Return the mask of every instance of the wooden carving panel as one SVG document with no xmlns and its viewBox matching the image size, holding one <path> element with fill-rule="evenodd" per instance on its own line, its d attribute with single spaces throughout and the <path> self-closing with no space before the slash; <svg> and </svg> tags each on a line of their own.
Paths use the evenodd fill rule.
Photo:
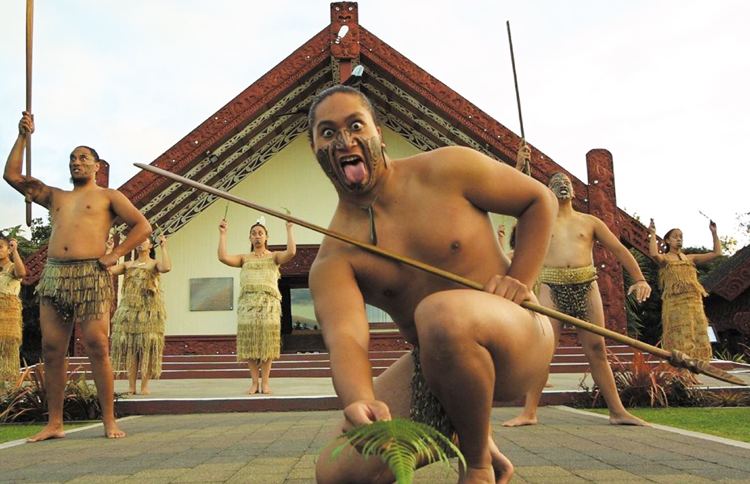
<svg viewBox="0 0 750 484">
<path fill-rule="evenodd" d="M 731 302 L 750 287 L 750 258 L 748 258 L 741 266 L 733 270 L 710 291 Z"/>
<path fill-rule="evenodd" d="M 358 57 L 360 52 L 360 30 L 358 20 L 358 7 L 356 2 L 338 2 L 330 4 L 331 10 L 330 39 L 330 52 L 333 57 L 340 59 L 354 59 Z M 338 34 L 342 26 L 347 26 L 349 30 L 343 38 L 339 38 Z"/>
<path fill-rule="evenodd" d="M 733 322 L 734 328 L 740 332 L 746 335 L 750 335 L 750 312 L 746 311 L 744 312 L 739 312 L 734 315 Z"/>
<path fill-rule="evenodd" d="M 183 336 L 165 336 L 164 355 L 217 355 L 215 354 L 227 355 L 236 354 L 236 335 L 209 336 L 203 335 L 187 335 Z"/>
<path fill-rule="evenodd" d="M 589 213 L 601 219 L 618 239 L 620 234 L 619 221 L 617 216 L 619 211 L 616 202 L 612 155 L 606 150 L 598 149 L 587 152 L 587 163 L 589 186 Z M 623 285 L 622 267 L 614 255 L 597 241 L 594 245 L 594 262 L 599 275 L 598 283 L 600 290 L 604 308 L 605 324 L 611 330 L 627 335 L 627 326 Z"/>
<path fill-rule="evenodd" d="M 307 276 L 318 252 L 319 246 L 317 245 L 304 245 L 302 246 L 297 246 L 297 252 L 294 258 L 281 266 L 280 271 L 282 276 Z M 284 250 L 286 246 L 270 246 L 269 249 L 273 251 Z"/>
<path fill-rule="evenodd" d="M 625 241 L 642 253 L 650 258 L 649 249 L 648 229 L 640 222 L 622 210 L 618 208 L 618 219 L 620 223 L 620 239 Z M 658 243 L 661 243 L 661 239 L 657 238 Z"/>
</svg>

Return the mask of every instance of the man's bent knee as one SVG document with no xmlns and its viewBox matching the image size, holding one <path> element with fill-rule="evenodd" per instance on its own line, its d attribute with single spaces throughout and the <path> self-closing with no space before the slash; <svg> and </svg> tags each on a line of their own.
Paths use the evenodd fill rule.
<svg viewBox="0 0 750 484">
<path fill-rule="evenodd" d="M 89 358 L 108 358 L 108 343 L 107 339 L 97 336 L 85 337 L 83 342 L 86 353 Z"/>
</svg>

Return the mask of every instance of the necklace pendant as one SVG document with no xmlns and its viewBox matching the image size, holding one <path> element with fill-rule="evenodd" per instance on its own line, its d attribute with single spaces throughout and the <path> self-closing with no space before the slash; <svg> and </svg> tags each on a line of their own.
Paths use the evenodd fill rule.
<svg viewBox="0 0 750 484">
<path fill-rule="evenodd" d="M 374 220 L 374 214 L 372 205 L 371 205 L 367 207 L 368 212 L 370 225 L 370 238 L 373 245 L 377 245 L 377 237 Z"/>
</svg>

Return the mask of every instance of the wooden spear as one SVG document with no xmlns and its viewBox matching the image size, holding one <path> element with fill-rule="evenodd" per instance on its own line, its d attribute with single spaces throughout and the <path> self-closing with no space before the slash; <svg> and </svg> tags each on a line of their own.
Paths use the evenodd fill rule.
<svg viewBox="0 0 750 484">
<path fill-rule="evenodd" d="M 510 24 L 509 21 L 506 21 L 507 30 L 509 42 L 512 65 L 514 82 L 517 101 L 518 112 L 522 139 L 525 140 L 525 135 L 523 122 L 521 108 L 520 96 L 517 78 L 513 46 L 512 41 Z"/>
<path fill-rule="evenodd" d="M 34 0 L 27 0 L 26 7 L 26 110 L 30 115 L 32 111 L 32 62 L 33 40 L 33 24 Z M 31 178 L 31 133 L 27 133 L 26 138 L 26 176 Z M 32 201 L 31 194 L 27 192 L 25 197 L 26 207 L 26 225 L 31 228 L 32 218 Z"/>
<path fill-rule="evenodd" d="M 510 24 L 509 21 L 506 21 L 507 31 L 508 35 L 511 59 L 517 104 L 521 135 L 521 147 L 526 146 L 524 126 L 523 122 L 519 88 L 517 78 L 517 74 L 512 40 Z M 526 162 L 522 167 L 516 167 L 522 172 L 531 177 L 531 172 L 530 163 Z"/>
<path fill-rule="evenodd" d="M 483 290 L 483 285 L 455 274 L 404 256 L 397 255 L 391 252 L 297 218 L 253 203 L 231 194 L 153 166 L 135 162 L 135 166 L 194 188 L 287 221 L 350 244 L 370 252 L 477 290 Z M 668 351 L 592 324 L 557 311 L 525 300 L 522 307 L 559 320 L 665 359 L 673 366 L 685 368 L 695 373 L 702 373 L 725 382 L 741 385 L 746 385 L 743 380 L 703 361 L 697 360 L 676 350 Z"/>
</svg>

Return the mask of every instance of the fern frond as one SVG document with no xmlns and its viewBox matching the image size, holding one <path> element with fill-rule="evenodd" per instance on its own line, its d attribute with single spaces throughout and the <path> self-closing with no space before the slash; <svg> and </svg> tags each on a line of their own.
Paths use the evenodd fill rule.
<svg viewBox="0 0 750 484">
<path fill-rule="evenodd" d="M 340 456 L 347 445 L 351 445 L 350 452 L 356 448 L 367 459 L 374 455 L 387 464 L 394 474 L 398 484 L 411 484 L 417 464 L 421 462 L 429 463 L 438 462 L 450 467 L 449 457 L 442 447 L 447 447 L 457 455 L 461 465 L 466 469 L 466 461 L 457 446 L 449 439 L 430 426 L 405 419 L 397 419 L 389 421 L 378 421 L 371 424 L 352 428 L 336 439 L 345 441 L 331 452 L 330 459 L 334 460 Z"/>
</svg>

